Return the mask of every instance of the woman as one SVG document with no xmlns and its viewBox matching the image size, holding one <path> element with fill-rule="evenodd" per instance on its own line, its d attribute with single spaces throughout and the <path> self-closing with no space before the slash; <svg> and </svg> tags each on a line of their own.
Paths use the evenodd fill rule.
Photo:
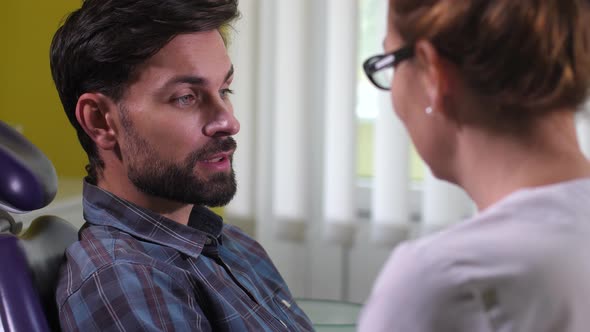
<svg viewBox="0 0 590 332">
<path fill-rule="evenodd" d="M 436 176 L 461 186 L 475 202 L 480 212 L 473 218 L 436 234 L 398 246 L 382 270 L 360 318 L 360 331 L 443 332 L 515 331 L 528 332 L 590 332 L 590 165 L 580 150 L 576 137 L 574 115 L 587 98 L 590 85 L 590 0 L 390 0 L 388 30 L 384 45 L 386 53 L 366 60 L 365 71 L 378 88 L 390 90 L 395 110 L 420 154 Z"/>
</svg>

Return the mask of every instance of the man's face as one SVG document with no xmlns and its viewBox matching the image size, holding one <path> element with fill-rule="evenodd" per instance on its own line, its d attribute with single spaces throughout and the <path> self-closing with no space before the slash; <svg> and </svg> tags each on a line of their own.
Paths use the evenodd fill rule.
<svg viewBox="0 0 590 332">
<path fill-rule="evenodd" d="M 120 155 L 128 177 L 137 188 L 147 194 L 175 201 L 191 204 L 218 206 L 227 204 L 235 194 L 236 184 L 232 166 L 232 156 L 237 144 L 231 136 L 239 132 L 239 124 L 233 114 L 233 109 L 229 99 L 229 86 L 233 78 L 233 69 L 222 39 L 217 30 L 176 36 L 161 50 L 138 69 L 138 77 L 129 87 L 121 101 L 119 111 L 122 130 L 119 143 Z"/>
</svg>

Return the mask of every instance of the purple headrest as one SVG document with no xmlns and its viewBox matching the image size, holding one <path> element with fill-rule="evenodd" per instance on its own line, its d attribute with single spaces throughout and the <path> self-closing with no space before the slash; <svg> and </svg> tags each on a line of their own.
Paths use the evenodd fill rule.
<svg viewBox="0 0 590 332">
<path fill-rule="evenodd" d="M 55 169 L 47 157 L 23 136 L 11 127 L 0 121 L 0 209 L 15 213 L 23 213 L 46 207 L 53 199 L 57 191 L 57 178 Z"/>
</svg>

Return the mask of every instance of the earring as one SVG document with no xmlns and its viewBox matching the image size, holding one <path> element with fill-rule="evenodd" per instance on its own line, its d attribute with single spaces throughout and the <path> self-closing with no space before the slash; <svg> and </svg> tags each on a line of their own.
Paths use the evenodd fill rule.
<svg viewBox="0 0 590 332">
<path fill-rule="evenodd" d="M 429 108 L 428 106 L 425 110 L 425 112 L 427 115 L 431 115 L 433 112 L 433 108 L 429 106 Z"/>
</svg>

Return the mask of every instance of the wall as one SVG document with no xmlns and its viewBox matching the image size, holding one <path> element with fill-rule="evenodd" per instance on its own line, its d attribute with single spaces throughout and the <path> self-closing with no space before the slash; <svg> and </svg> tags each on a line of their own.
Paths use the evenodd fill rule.
<svg viewBox="0 0 590 332">
<path fill-rule="evenodd" d="M 78 142 L 73 129 L 66 118 L 51 78 L 49 63 L 49 47 L 53 36 L 65 14 L 80 6 L 81 0 L 60 0 L 56 1 L 38 0 L 1 0 L 0 5 L 0 36 L 2 43 L 0 54 L 0 120 L 15 126 L 50 158 L 56 167 L 58 174 L 61 178 L 74 177 L 79 178 L 84 175 L 85 155 Z"/>
</svg>

